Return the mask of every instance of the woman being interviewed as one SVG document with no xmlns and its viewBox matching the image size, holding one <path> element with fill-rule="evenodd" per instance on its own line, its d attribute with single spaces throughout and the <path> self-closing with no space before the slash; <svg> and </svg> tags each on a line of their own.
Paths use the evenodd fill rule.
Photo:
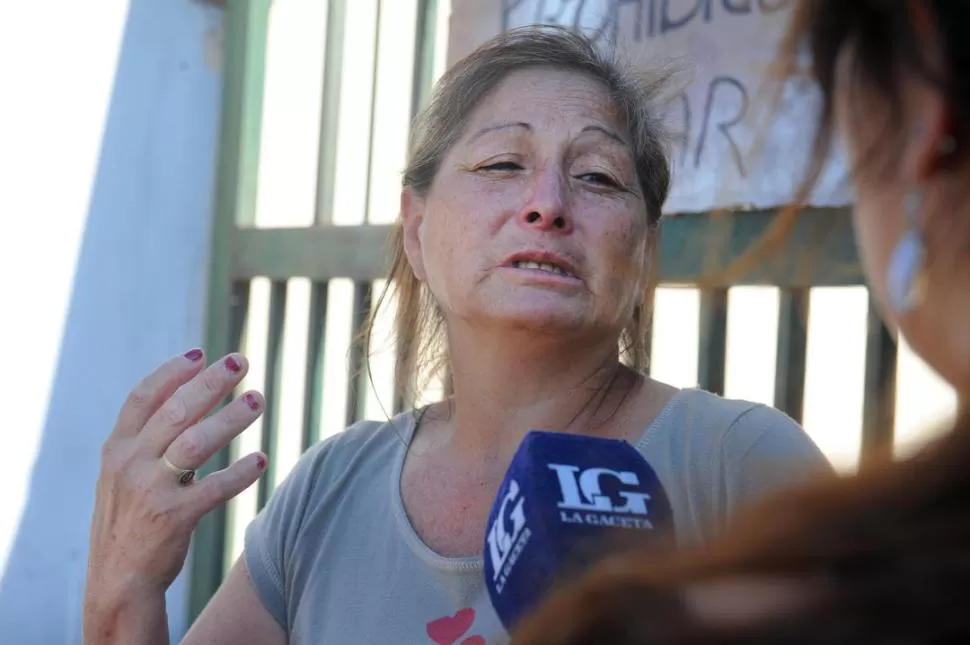
<svg viewBox="0 0 970 645">
<path fill-rule="evenodd" d="M 848 144 L 857 199 L 853 215 L 863 267 L 887 324 L 901 331 L 918 354 L 958 391 L 959 417 L 951 433 L 910 460 L 882 466 L 859 476 L 782 494 L 737 523 L 726 539 L 674 562 L 659 562 L 648 554 L 618 558 L 546 604 L 524 624 L 514 640 L 517 645 L 729 645 L 852 645 L 863 644 L 926 645 L 970 642 L 970 612 L 966 611 L 970 576 L 970 128 L 970 4 L 964 0 L 800 0 L 783 56 L 793 67 L 803 44 L 808 44 L 824 100 L 818 136 L 819 162 L 825 158 L 833 126 Z"/>
<path fill-rule="evenodd" d="M 783 414 L 761 405 L 727 400 L 696 389 L 678 390 L 644 376 L 653 246 L 671 175 L 654 109 L 663 83 L 637 76 L 575 34 L 552 28 L 508 32 L 485 45 L 445 74 L 413 129 L 394 249 L 393 288 L 397 290 L 398 383 L 407 383 L 424 368 L 447 362 L 455 395 L 385 422 L 362 422 L 310 449 L 247 531 L 244 555 L 186 637 L 185 644 L 274 643 L 490 642 L 503 634 L 484 587 L 481 553 L 489 507 L 524 433 L 537 428 L 628 440 L 657 471 L 673 508 L 680 543 L 700 543 L 722 532 L 735 507 L 827 469 L 826 461 L 801 429 Z M 195 469 L 260 414 L 263 399 L 251 392 L 201 423 L 198 419 L 240 381 L 247 363 L 236 354 L 204 370 L 200 352 L 168 362 L 136 389 L 107 444 L 95 515 L 87 591 L 86 634 L 89 643 L 164 642 L 164 591 L 181 568 L 197 517 L 257 479 L 266 457 L 253 455 L 195 484 L 181 471 Z"/>
</svg>

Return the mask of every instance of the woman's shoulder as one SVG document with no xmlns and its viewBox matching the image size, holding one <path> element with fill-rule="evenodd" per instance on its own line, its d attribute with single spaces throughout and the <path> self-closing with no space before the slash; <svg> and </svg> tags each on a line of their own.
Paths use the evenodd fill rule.
<svg viewBox="0 0 970 645">
<path fill-rule="evenodd" d="M 696 438 L 701 434 L 723 448 L 731 447 L 743 453 L 765 443 L 789 443 L 796 447 L 814 446 L 806 431 L 787 414 L 769 405 L 739 398 L 729 398 L 698 388 L 685 388 L 676 393 L 658 420 L 678 428 L 680 432 L 686 432 Z"/>
<path fill-rule="evenodd" d="M 717 473 L 729 480 L 735 480 L 743 486 L 771 486 L 778 482 L 801 479 L 813 474 L 833 472 L 829 461 L 802 426 L 785 413 L 768 405 L 738 398 L 729 398 L 696 388 L 688 388 L 678 392 L 646 433 L 653 439 L 664 437 L 671 452 L 698 466 L 702 473 Z"/>
<path fill-rule="evenodd" d="M 413 426 L 414 411 L 408 411 L 386 420 L 361 420 L 341 431 L 321 440 L 306 450 L 293 468 L 293 474 L 298 474 L 303 470 L 310 480 L 324 475 L 329 479 L 363 467 L 373 468 L 376 464 L 390 465 L 397 452 L 404 449 L 409 441 Z"/>
<path fill-rule="evenodd" d="M 386 502 L 388 489 L 381 484 L 390 480 L 381 476 L 381 472 L 389 475 L 411 432 L 410 416 L 406 413 L 384 421 L 360 421 L 310 447 L 299 459 L 246 530 L 245 545 L 246 562 L 255 587 L 264 604 L 282 626 L 286 626 L 291 617 L 288 612 L 291 602 L 287 597 L 291 590 L 290 584 L 297 572 L 311 566 L 320 548 L 321 536 L 334 524 L 335 500 L 352 497 L 351 503 L 342 506 L 354 513 Z"/>
<path fill-rule="evenodd" d="M 334 495 L 365 489 L 377 481 L 376 475 L 382 471 L 389 474 L 395 463 L 395 457 L 400 455 L 409 440 L 412 426 L 411 413 L 403 413 L 385 421 L 362 420 L 318 442 L 307 449 L 290 469 L 279 486 L 274 491 L 267 505 L 268 510 L 290 516 L 302 516 L 311 508 L 324 504 Z"/>
<path fill-rule="evenodd" d="M 654 439 L 641 443 L 641 449 L 660 456 L 671 455 L 671 461 L 679 466 L 677 472 L 667 474 L 672 485 L 687 490 L 691 501 L 687 515 L 693 513 L 698 534 L 710 539 L 726 529 L 735 510 L 785 489 L 800 485 L 821 475 L 829 475 L 832 471 L 828 461 L 803 428 L 786 414 L 768 405 L 742 399 L 724 397 L 701 389 L 692 388 L 679 391 L 648 432 Z"/>
<path fill-rule="evenodd" d="M 333 499 L 350 494 L 363 499 L 379 499 L 385 497 L 385 489 L 374 489 L 381 481 L 390 481 L 380 476 L 382 472 L 389 476 L 409 437 L 412 428 L 409 412 L 384 421 L 363 420 L 315 444 L 305 451 L 286 475 L 254 522 L 255 527 L 265 526 L 268 533 L 287 534 L 293 537 L 300 532 L 307 517 L 328 506 Z"/>
</svg>

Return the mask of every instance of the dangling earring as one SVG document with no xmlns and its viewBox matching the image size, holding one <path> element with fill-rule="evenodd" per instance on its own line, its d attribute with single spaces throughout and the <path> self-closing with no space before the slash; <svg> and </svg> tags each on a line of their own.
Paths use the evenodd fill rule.
<svg viewBox="0 0 970 645">
<path fill-rule="evenodd" d="M 905 228 L 890 258 L 888 269 L 887 290 L 891 306 L 897 314 L 905 314 L 920 305 L 925 295 L 926 272 L 925 261 L 925 247 L 919 224 L 919 215 L 922 199 L 920 191 L 912 191 L 905 199 Z"/>
</svg>

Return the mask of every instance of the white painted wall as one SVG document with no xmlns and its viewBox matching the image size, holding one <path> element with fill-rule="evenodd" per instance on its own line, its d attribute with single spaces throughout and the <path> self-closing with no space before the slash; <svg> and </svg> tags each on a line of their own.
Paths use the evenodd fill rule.
<svg viewBox="0 0 970 645">
<path fill-rule="evenodd" d="M 3 422 L 0 479 L 0 639 L 5 643 L 56 645 L 81 643 L 81 604 L 90 517 L 101 444 L 130 385 L 166 357 L 203 341 L 210 221 L 222 75 L 215 66 L 223 10 L 191 0 L 54 0 L 0 3 L 0 340 L 3 348 L 0 387 Z M 175 639 L 185 630 L 186 582 L 181 578 L 171 591 L 169 609 Z"/>
</svg>

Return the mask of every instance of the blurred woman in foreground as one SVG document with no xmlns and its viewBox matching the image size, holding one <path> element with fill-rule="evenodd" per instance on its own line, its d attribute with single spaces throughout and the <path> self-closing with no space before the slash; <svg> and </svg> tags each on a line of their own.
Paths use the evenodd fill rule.
<svg viewBox="0 0 970 645">
<path fill-rule="evenodd" d="M 797 4 L 783 53 L 788 75 L 795 75 L 795 56 L 806 42 L 813 57 L 813 72 L 823 92 L 815 167 L 805 189 L 811 186 L 836 130 L 849 146 L 857 198 L 854 219 L 862 263 L 887 325 L 902 332 L 918 354 L 956 388 L 960 401 L 959 421 L 945 439 L 912 459 L 779 497 L 751 513 L 725 541 L 670 563 L 645 555 L 605 564 L 540 609 L 516 634 L 516 644 L 651 643 L 675 644 L 757 643 L 890 643 L 894 645 L 970 642 L 970 613 L 961 611 L 970 587 L 970 274 L 970 35 L 970 6 L 966 0 L 803 0 Z"/>
</svg>

